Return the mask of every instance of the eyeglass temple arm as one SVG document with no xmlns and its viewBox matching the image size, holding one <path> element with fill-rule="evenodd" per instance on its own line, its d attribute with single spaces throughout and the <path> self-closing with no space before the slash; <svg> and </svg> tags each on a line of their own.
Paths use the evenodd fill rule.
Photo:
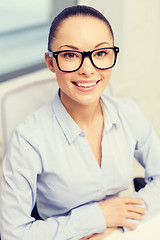
<svg viewBox="0 0 160 240">
<path fill-rule="evenodd" d="M 49 57 L 53 57 L 57 56 L 57 53 L 52 52 L 48 50 L 47 53 L 48 51 L 48 55 Z"/>
</svg>

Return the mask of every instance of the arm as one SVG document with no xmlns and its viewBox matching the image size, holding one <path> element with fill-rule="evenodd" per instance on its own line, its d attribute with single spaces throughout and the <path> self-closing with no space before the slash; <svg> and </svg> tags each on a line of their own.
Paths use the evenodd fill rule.
<svg viewBox="0 0 160 240">
<path fill-rule="evenodd" d="M 146 221 L 155 215 L 160 213 L 160 204 L 159 206 L 160 198 L 160 141 L 151 124 L 149 120 L 144 116 L 134 102 L 132 106 L 133 114 L 132 119 L 134 119 L 133 123 L 134 123 L 135 128 L 133 131 L 135 134 L 137 141 L 135 148 L 135 157 L 138 162 L 145 168 L 145 176 L 146 186 L 138 192 L 134 192 L 131 197 L 135 197 L 143 200 L 144 202 L 143 207 L 146 208 L 147 212 L 144 216 L 144 220 L 142 222 Z M 141 223 L 141 221 L 131 220 L 129 221 L 137 225 Z"/>
<path fill-rule="evenodd" d="M 104 233 L 94 234 L 87 237 L 85 237 L 79 240 L 86 240 L 88 239 L 93 240 L 102 240 L 107 237 L 116 230 L 118 229 L 116 228 L 107 228 L 107 229 Z"/>
<path fill-rule="evenodd" d="M 55 240 L 70 239 L 79 239 L 85 236 L 88 236 L 96 232 L 99 233 L 105 231 L 106 227 L 104 219 L 98 204 L 96 203 L 89 203 L 70 210 L 68 213 L 61 216 L 54 217 L 52 216 L 44 220 L 35 221 L 35 219 L 31 217 L 31 212 L 35 202 L 36 198 L 37 175 L 41 174 L 42 168 L 39 155 L 35 148 L 23 138 L 14 134 L 11 146 L 4 160 L 3 167 L 3 173 L 1 193 L 1 216 L 0 220 L 1 224 L 1 230 L 0 230 L 3 240 L 20 240 L 45 239 L 50 240 L 57 239 Z"/>
<path fill-rule="evenodd" d="M 144 221 L 148 220 L 148 219 L 157 214 L 160 213 L 160 204 L 159 206 L 160 198 L 160 142 L 154 130 L 150 124 L 150 130 L 148 134 L 148 137 L 137 143 L 137 147 L 135 152 L 135 156 L 136 158 L 145 169 L 145 176 L 146 186 L 137 192 L 133 193 L 132 197 L 137 197 L 144 200 L 145 206 L 147 210 Z"/>
<path fill-rule="evenodd" d="M 16 200 L 15 197 L 9 199 L 16 208 L 16 209 L 11 207 L 6 200 L 2 201 L 2 206 L 1 231 L 2 239 L 5 240 L 11 239 L 20 240 L 45 239 L 50 240 L 57 239 L 55 240 L 68 239 L 79 239 L 85 236 L 91 235 L 94 232 L 103 232 L 106 228 L 103 219 L 99 210 L 97 204 L 93 204 L 87 205 L 82 206 L 70 211 L 68 215 L 57 217 L 51 217 L 43 221 L 40 220 L 36 221 L 32 218 L 30 216 L 24 208 L 23 203 L 27 200 L 23 199 L 23 202 L 19 202 L 20 206 L 22 203 L 22 207 L 14 204 Z M 3 190 L 1 194 L 4 194 Z"/>
</svg>

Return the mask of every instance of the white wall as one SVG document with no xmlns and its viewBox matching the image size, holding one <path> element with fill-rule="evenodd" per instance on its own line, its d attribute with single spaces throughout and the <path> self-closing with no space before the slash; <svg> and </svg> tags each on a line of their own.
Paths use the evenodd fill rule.
<svg viewBox="0 0 160 240">
<path fill-rule="evenodd" d="M 125 0 L 124 9 L 124 42 L 123 46 L 124 54 L 124 63 L 123 70 L 124 74 L 125 92 L 122 93 L 129 95 L 137 101 L 144 112 L 150 119 L 160 135 L 160 124 L 159 126 L 160 113 L 160 50 L 159 46 L 160 42 L 160 0 L 139 0 L 129 1 Z"/>
</svg>

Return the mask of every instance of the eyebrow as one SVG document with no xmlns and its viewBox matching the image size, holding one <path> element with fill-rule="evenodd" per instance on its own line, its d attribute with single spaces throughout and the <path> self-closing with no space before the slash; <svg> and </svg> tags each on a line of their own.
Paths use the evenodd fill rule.
<svg viewBox="0 0 160 240">
<path fill-rule="evenodd" d="M 58 50 L 63 47 L 66 47 L 71 48 L 75 50 L 78 50 L 78 48 L 74 46 L 70 45 L 63 45 L 59 47 Z"/>
<path fill-rule="evenodd" d="M 79 48 L 72 45 L 66 45 L 68 44 L 64 45 L 63 45 L 58 48 L 58 50 L 62 48 L 62 47 L 66 47 L 71 48 L 75 50 L 79 50 Z M 94 47 L 96 48 L 104 44 L 111 45 L 107 42 L 103 42 L 98 44 Z"/>
<path fill-rule="evenodd" d="M 104 42 L 100 43 L 94 47 L 96 48 L 104 44 L 111 45 L 107 42 Z"/>
</svg>

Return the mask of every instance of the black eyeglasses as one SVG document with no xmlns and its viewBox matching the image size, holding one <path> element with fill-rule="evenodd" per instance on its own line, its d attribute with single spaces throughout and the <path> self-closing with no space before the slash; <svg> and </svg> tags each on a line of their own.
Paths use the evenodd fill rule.
<svg viewBox="0 0 160 240">
<path fill-rule="evenodd" d="M 105 70 L 111 68 L 115 65 L 117 57 L 118 51 L 119 53 L 119 48 L 115 46 L 114 47 L 102 48 L 96 49 L 92 51 L 81 51 L 67 50 L 54 52 L 48 51 L 49 55 L 49 57 L 54 57 L 56 60 L 57 65 L 60 71 L 65 72 L 73 72 L 79 70 L 82 65 L 85 57 L 89 57 L 90 60 L 94 67 L 96 67 L 98 69 Z"/>
</svg>

